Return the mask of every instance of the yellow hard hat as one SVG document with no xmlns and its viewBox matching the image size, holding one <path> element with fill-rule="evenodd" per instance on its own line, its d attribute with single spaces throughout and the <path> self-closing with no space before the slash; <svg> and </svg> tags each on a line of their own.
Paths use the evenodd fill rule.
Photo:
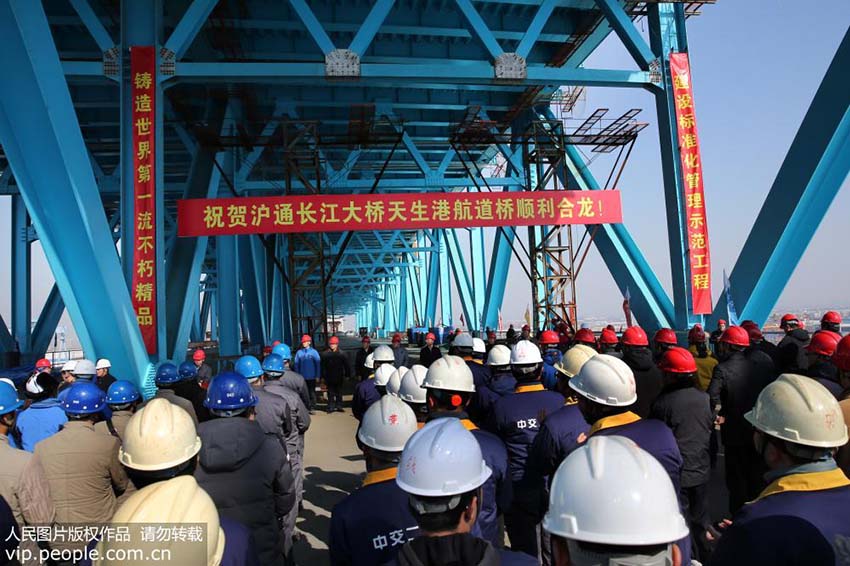
<svg viewBox="0 0 850 566">
<path fill-rule="evenodd" d="M 147 471 L 164 470 L 178 465 L 191 459 L 200 451 L 201 441 L 197 434 L 195 424 L 188 412 L 165 399 L 154 398 L 132 416 L 126 427 L 119 453 L 119 460 L 125 466 L 134 470 Z"/>
<path fill-rule="evenodd" d="M 584 364 L 599 353 L 588 345 L 578 344 L 572 347 L 567 351 L 559 362 L 554 365 L 555 369 L 559 372 L 570 378 L 578 374 Z"/>
</svg>

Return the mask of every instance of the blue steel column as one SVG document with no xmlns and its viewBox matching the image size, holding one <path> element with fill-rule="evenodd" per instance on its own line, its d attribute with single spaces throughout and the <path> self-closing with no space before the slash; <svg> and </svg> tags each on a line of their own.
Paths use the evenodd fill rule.
<svg viewBox="0 0 850 566">
<path fill-rule="evenodd" d="M 672 51 L 687 51 L 684 15 L 682 5 L 664 4 L 651 4 L 649 8 L 650 42 L 655 55 L 660 59 L 663 90 L 657 91 L 655 95 L 664 183 L 672 282 L 674 310 L 673 327 L 679 330 L 689 328 L 692 322 L 698 322 L 703 317 L 691 315 L 692 304 L 687 233 L 687 222 L 683 200 L 684 191 L 679 158 L 679 138 L 675 112 L 674 93 L 668 55 Z"/>
<path fill-rule="evenodd" d="M 37 355 L 39 355 L 47 351 L 61 317 L 65 309 L 65 304 L 60 293 L 58 285 L 54 284 L 43 307 L 32 332 L 31 339 L 31 351 Z"/>
<path fill-rule="evenodd" d="M 7 74 L 0 83 L 0 140 L 81 343 L 86 356 L 108 355 L 116 372 L 143 385 L 150 366 L 115 249 L 92 168 L 46 16 L 40 2 L 4 0 L 0 4 L 0 36 L 4 37 L 0 63 Z"/>
<path fill-rule="evenodd" d="M 13 195 L 11 217 L 12 277 L 12 306 L 11 332 L 13 337 L 22 353 L 30 353 L 31 305 L 31 248 L 28 232 L 29 221 L 25 204 L 23 198 L 19 195 Z"/>
<path fill-rule="evenodd" d="M 398 313 L 397 324 L 397 329 L 404 330 L 409 326 L 408 322 L 409 312 L 409 304 L 408 283 L 409 279 L 407 267 L 403 266 L 399 268 L 400 272 L 400 275 L 398 291 L 398 305 L 397 309 Z M 403 253 L 402 262 L 405 263 L 405 257 Z"/>
<path fill-rule="evenodd" d="M 486 278 L 487 270 L 485 262 L 484 243 L 484 230 L 481 228 L 471 228 L 470 233 L 471 280 L 475 328 L 479 330 L 484 330 L 482 326 L 487 285 Z"/>
<path fill-rule="evenodd" d="M 241 354 L 240 340 L 241 318 L 241 303 L 239 285 L 239 266 L 237 240 L 237 236 L 216 236 L 217 289 L 216 298 L 219 343 L 219 356 L 232 356 Z"/>
<path fill-rule="evenodd" d="M 761 324 L 766 320 L 838 191 L 850 172 L 850 89 L 846 83 L 850 72 L 850 29 L 843 39 L 818 89 L 782 164 L 730 276 L 733 299 L 741 319 L 751 319 Z M 726 307 L 726 294 L 722 294 L 712 316 L 713 321 L 720 318 Z M 835 249 L 835 259 L 845 257 L 841 249 Z"/>
<path fill-rule="evenodd" d="M 429 232 L 430 243 L 434 250 L 428 253 L 427 267 L 428 265 L 425 305 L 425 319 L 424 324 L 431 326 L 436 326 L 437 322 L 436 316 L 437 302 L 440 280 L 440 230 L 433 230 Z"/>
<path fill-rule="evenodd" d="M 449 259 L 445 231 L 441 230 L 433 230 L 434 233 L 440 232 L 439 245 L 439 272 L 440 288 L 441 316 L 442 324 L 446 326 L 453 326 L 451 291 Z"/>
</svg>

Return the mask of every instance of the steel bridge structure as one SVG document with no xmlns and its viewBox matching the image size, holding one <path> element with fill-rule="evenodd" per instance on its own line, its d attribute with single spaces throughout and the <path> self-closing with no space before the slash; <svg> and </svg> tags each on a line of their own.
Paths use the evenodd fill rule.
<svg viewBox="0 0 850 566">
<path fill-rule="evenodd" d="M 451 296 L 457 293 L 468 328 L 496 327 L 511 261 L 523 261 L 539 304 L 556 295 L 562 318 L 575 317 L 575 302 L 567 297 L 582 246 L 595 245 L 621 291 L 629 290 L 636 321 L 650 329 L 665 326 L 682 330 L 700 319 L 690 314 L 688 253 L 672 83 L 666 55 L 687 50 L 686 19 L 710 8 L 711 1 L 557 0 L 0 0 L 0 69 L 0 195 L 9 195 L 12 209 L 11 298 L 11 321 L 0 321 L 0 352 L 17 348 L 27 357 L 44 352 L 66 308 L 88 357 L 109 356 L 117 374 L 145 383 L 155 362 L 184 359 L 188 343 L 203 340 L 208 327 L 222 356 L 237 355 L 244 347 L 321 331 L 328 317 L 354 314 L 359 325 L 394 330 L 413 326 L 457 323 Z M 563 232 L 537 227 L 525 238 L 512 228 L 498 228 L 486 254 L 484 229 L 176 238 L 177 199 L 292 194 L 440 191 L 515 191 L 548 188 L 589 191 L 611 188 L 593 176 L 578 146 L 625 148 L 642 127 L 629 115 L 614 129 L 554 132 L 544 124 L 559 122 L 553 103 L 579 87 L 632 88 L 652 92 L 656 103 L 653 125 L 659 130 L 673 294 L 668 296 L 624 224 L 600 225 Z M 814 99 L 730 277 L 740 317 L 764 321 L 850 168 L 850 36 L 845 36 Z M 129 292 L 133 267 L 133 168 L 129 47 L 148 45 L 157 47 L 156 97 L 157 355 L 146 353 Z M 44 305 L 31 305 L 31 243 L 40 241 L 56 282 Z M 635 61 L 632 69 L 588 69 L 584 60 L 613 33 Z M 534 314 L 540 326 L 556 313 L 551 303 Z M 645 20 L 648 42 L 634 22 Z M 721 295 L 715 317 L 727 301 Z"/>
</svg>

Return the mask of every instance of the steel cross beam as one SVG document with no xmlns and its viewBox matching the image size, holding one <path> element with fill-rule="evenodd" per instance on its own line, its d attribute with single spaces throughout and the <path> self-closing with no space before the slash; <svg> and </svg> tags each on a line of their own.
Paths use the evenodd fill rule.
<svg viewBox="0 0 850 566">
<path fill-rule="evenodd" d="M 751 319 L 761 324 L 766 320 L 838 191 L 850 171 L 850 89 L 846 83 L 850 72 L 850 29 L 843 39 L 816 93 L 773 183 L 730 276 L 732 297 L 742 320 Z M 726 297 L 724 291 L 714 310 L 712 321 L 725 317 Z"/>
<path fill-rule="evenodd" d="M 127 288 L 116 256 L 112 235 L 106 220 L 88 154 L 48 22 L 41 3 L 22 0 L 0 1 L 0 32 L 5 40 L 1 61 L 8 74 L 0 84 L 0 139 L 55 278 L 87 356 L 109 355 L 116 372 L 143 385 L 150 365 Z M 58 217 L 65 219 L 63 223 L 55 222 Z M 96 328 L 109 330 L 96 332 Z"/>
</svg>

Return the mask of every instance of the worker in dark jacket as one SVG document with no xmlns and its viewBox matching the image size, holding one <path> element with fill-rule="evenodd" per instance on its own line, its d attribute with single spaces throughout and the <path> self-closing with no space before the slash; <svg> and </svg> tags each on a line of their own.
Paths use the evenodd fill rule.
<svg viewBox="0 0 850 566">
<path fill-rule="evenodd" d="M 719 318 L 716 329 L 712 331 L 709 337 L 709 342 L 713 349 L 716 355 L 718 349 L 718 343 L 720 338 L 727 328 L 727 321 Z"/>
<path fill-rule="evenodd" d="M 442 354 L 438 346 L 435 345 L 436 336 L 430 332 L 426 334 L 425 341 L 425 346 L 420 350 L 419 357 L 419 364 L 427 368 L 435 361 L 440 358 Z"/>
<path fill-rule="evenodd" d="M 847 542 L 850 537 L 850 481 L 837 466 L 833 456 L 834 450 L 847 443 L 848 437 L 842 411 L 838 403 L 827 390 L 812 380 L 802 376 L 785 374 L 767 386 L 760 395 L 754 408 L 745 415 L 754 430 L 753 441 L 757 452 L 768 470 L 766 478 L 770 483 L 757 497 L 742 508 L 721 538 L 712 560 L 712 566 L 727 566 L 743 564 L 758 566 L 786 566 L 806 564 L 837 565 L 847 564 Z"/>
<path fill-rule="evenodd" d="M 742 322 L 740 326 L 748 332 L 750 339 L 751 348 L 759 350 L 765 353 L 773 360 L 776 371 L 779 372 L 780 363 L 779 350 L 777 345 L 765 339 L 761 329 L 753 320 L 747 320 Z"/>
<path fill-rule="evenodd" d="M 461 358 L 453 356 L 446 356 L 433 363 L 427 373 L 423 386 L 427 391 L 428 421 L 449 417 L 458 418 L 466 429 L 470 430 L 478 443 L 485 461 L 492 471 L 490 478 L 483 484 L 479 515 L 473 534 L 486 540 L 498 548 L 503 542 L 499 526 L 500 518 L 510 505 L 511 497 L 511 480 L 508 474 L 508 456 L 504 443 L 492 433 L 480 429 L 469 419 L 465 409 L 475 392 L 471 371 Z"/>
<path fill-rule="evenodd" d="M 543 477 L 535 473 L 529 473 L 528 464 L 529 451 L 547 416 L 559 410 L 565 403 L 564 397 L 557 392 L 545 390 L 540 381 L 543 363 L 539 348 L 530 341 L 520 340 L 511 352 L 511 368 L 517 384 L 514 394 L 501 398 L 493 407 L 488 427 L 500 437 L 508 450 L 510 475 L 513 483 L 513 499 L 511 507 L 505 514 L 505 523 L 512 548 L 533 556 L 538 556 L 538 550 L 547 551 L 538 544 L 541 536 L 538 527 L 545 511 L 546 499 Z"/>
<path fill-rule="evenodd" d="M 321 359 L 321 374 L 328 390 L 328 403 L 327 412 L 342 412 L 342 387 L 345 380 L 351 377 L 352 371 L 347 356 L 339 350 L 339 338 L 333 335 L 329 340 L 329 350 L 323 353 Z"/>
<path fill-rule="evenodd" d="M 808 332 L 803 328 L 797 316 L 792 314 L 785 314 L 781 320 L 780 326 L 786 334 L 778 344 L 779 354 L 779 369 L 781 373 L 796 373 L 800 374 L 804 373 L 807 368 L 807 361 L 805 347 L 809 344 L 810 336 Z"/>
<path fill-rule="evenodd" d="M 358 349 L 355 358 L 355 371 L 360 382 L 368 378 L 371 373 L 371 369 L 366 367 L 366 360 L 368 356 L 374 352 L 374 348 L 371 344 L 370 336 L 364 336 L 361 341 L 362 347 Z"/>
<path fill-rule="evenodd" d="M 278 440 L 265 434 L 255 420 L 254 410 L 257 400 L 247 380 L 236 372 L 225 372 L 212 379 L 207 392 L 206 405 L 214 418 L 200 425 L 198 431 L 202 444 L 195 476 L 201 486 L 213 498 L 220 514 L 240 522 L 250 528 L 253 533 L 261 563 L 275 565 L 284 564 L 284 540 L 280 526 L 296 501 L 292 473 L 286 466 L 286 452 Z"/>
<path fill-rule="evenodd" d="M 578 374 L 569 381 L 570 388 L 574 390 L 578 398 L 578 406 L 587 423 L 591 425 L 588 436 L 622 436 L 630 439 L 656 459 L 668 474 L 676 492 L 679 493 L 683 460 L 674 436 L 667 424 L 655 419 L 644 419 L 630 410 L 636 400 L 634 377 L 629 367 L 621 360 L 612 356 L 600 354 L 585 362 Z M 691 543 L 687 537 L 677 542 L 682 554 L 682 564 L 690 564 Z"/>
<path fill-rule="evenodd" d="M 633 373 L 636 387 L 637 399 L 633 411 L 642 418 L 647 418 L 652 404 L 662 389 L 662 376 L 654 361 L 652 352 L 649 347 L 649 340 L 644 330 L 637 326 L 631 326 L 623 333 L 622 342 L 623 361 L 627 364 Z"/>
<path fill-rule="evenodd" d="M 417 430 L 417 421 L 412 409 L 397 397 L 386 395 L 367 409 L 357 433 L 358 444 L 364 454 L 367 472 L 362 486 L 332 508 L 328 547 L 332 566 L 352 566 L 385 564 L 391 561 L 404 543 L 414 537 L 418 530 L 410 509 L 407 496 L 395 482 L 401 453 L 407 441 Z"/>
<path fill-rule="evenodd" d="M 749 345 L 749 335 L 742 327 L 733 326 L 728 328 L 719 341 L 718 348 L 720 362 L 715 369 L 708 391 L 712 409 L 721 406 L 715 423 L 720 425 L 721 437 L 725 452 L 726 484 L 729 491 L 729 508 L 732 513 L 737 512 L 745 502 L 755 497 L 763 486 L 762 475 L 762 465 L 752 446 L 752 429 L 744 418 L 744 414 L 752 408 L 759 394 L 770 380 L 743 353 Z"/>
<path fill-rule="evenodd" d="M 178 366 L 178 375 L 180 380 L 174 387 L 175 394 L 191 402 L 199 422 L 204 422 L 209 419 L 209 412 L 203 404 L 206 394 L 205 390 L 201 386 L 197 377 L 198 368 L 193 362 L 185 361 Z"/>
<path fill-rule="evenodd" d="M 692 354 L 684 348 L 672 347 L 664 352 L 658 366 L 664 375 L 664 388 L 652 407 L 650 416 L 665 423 L 673 432 L 683 460 L 681 476 L 680 497 L 683 513 L 690 527 L 692 546 L 696 551 L 697 558 L 704 561 L 708 558 L 707 540 L 705 535 L 710 523 L 707 500 L 710 468 L 709 444 L 714 422 L 714 418 L 708 395 L 696 387 L 698 369 Z"/>
<path fill-rule="evenodd" d="M 491 372 L 483 387 L 476 388 L 476 395 L 479 409 L 481 413 L 482 422 L 485 423 L 489 420 L 493 405 L 502 397 L 513 394 L 516 386 L 516 380 L 513 376 L 510 365 L 510 349 L 504 345 L 497 344 L 490 350 L 487 360 L 487 366 Z"/>
<path fill-rule="evenodd" d="M 419 527 L 420 536 L 405 543 L 399 551 L 395 564 L 406 566 L 441 565 L 502 566 L 537 565 L 537 560 L 529 555 L 497 549 L 494 545 L 475 535 L 475 526 L 480 514 L 483 486 L 492 472 L 487 465 L 475 437 L 455 418 L 442 418 L 429 423 L 411 438 L 404 448 L 396 483 L 409 498 L 409 506 Z"/>
<path fill-rule="evenodd" d="M 283 375 L 279 377 L 280 383 L 298 394 L 305 406 L 310 407 L 310 397 L 306 380 L 302 375 L 293 369 L 291 348 L 287 345 L 282 343 L 273 347 L 273 354 L 280 356 L 283 361 L 285 369 Z"/>
<path fill-rule="evenodd" d="M 490 377 L 491 373 L 488 367 L 482 364 L 482 360 L 479 360 L 474 357 L 475 341 L 470 333 L 462 333 L 455 336 L 449 349 L 449 355 L 460 357 L 464 360 L 472 373 L 476 391 L 483 388 Z M 479 424 L 483 424 L 484 411 L 479 401 L 479 396 L 475 394 L 467 410 L 472 420 Z"/>
<path fill-rule="evenodd" d="M 97 360 L 96 365 L 96 371 L 95 382 L 104 392 L 108 391 L 109 386 L 117 380 L 111 373 L 111 363 L 108 359 L 102 358 Z"/>
<path fill-rule="evenodd" d="M 177 395 L 176 390 L 181 380 L 176 366 L 168 361 L 159 365 L 156 371 L 155 378 L 155 382 L 157 386 L 156 398 L 163 398 L 176 405 L 184 409 L 192 418 L 197 425 L 198 419 L 191 401 Z"/>
<path fill-rule="evenodd" d="M 197 369 L 196 373 L 196 377 L 200 386 L 205 389 L 212 378 L 213 374 L 211 366 L 205 363 L 206 357 L 205 350 L 198 348 L 193 353 L 192 360 Z"/>
<path fill-rule="evenodd" d="M 843 390 L 838 381 L 838 368 L 830 361 L 838 344 L 837 334 L 829 331 L 820 331 L 813 335 L 810 343 L 806 348 L 808 363 L 806 375 L 816 380 L 834 395 L 838 400 Z"/>
<path fill-rule="evenodd" d="M 597 351 L 587 345 L 577 344 L 568 350 L 556 368 L 558 379 L 557 391 L 566 397 L 566 405 L 554 413 L 548 416 L 535 439 L 529 457 L 529 466 L 537 470 L 541 476 L 551 476 L 566 457 L 574 450 L 586 441 L 589 427 L 577 405 L 577 399 L 569 385 L 570 379 L 576 376 L 587 361 L 597 355 Z"/>
</svg>

